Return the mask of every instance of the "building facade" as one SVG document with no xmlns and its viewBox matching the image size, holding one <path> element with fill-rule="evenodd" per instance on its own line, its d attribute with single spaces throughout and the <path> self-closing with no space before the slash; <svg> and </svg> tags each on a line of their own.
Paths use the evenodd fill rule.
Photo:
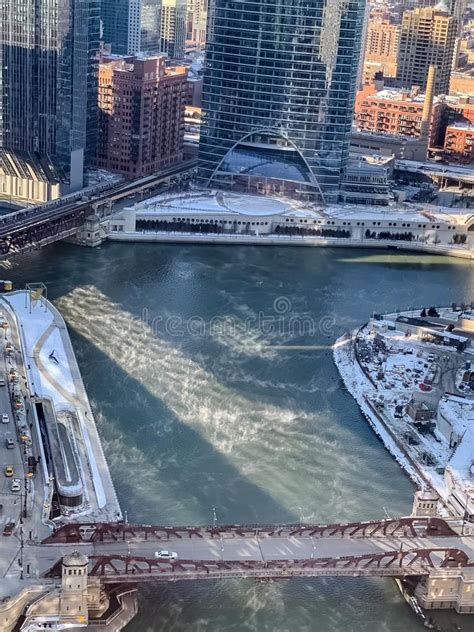
<svg viewBox="0 0 474 632">
<path fill-rule="evenodd" d="M 97 53 L 99 45 L 99 0 L 72 0 L 67 3 L 57 0 L 0 0 L 0 148 L 8 152 L 18 152 L 23 163 L 51 163 L 53 171 L 63 173 L 65 182 L 71 190 L 82 188 L 84 165 L 95 144 L 96 125 Z M 25 175 L 19 174 L 19 179 L 25 179 Z"/>
<path fill-rule="evenodd" d="M 451 74 L 449 90 L 451 94 L 454 93 L 474 94 L 474 66 L 469 70 L 461 72 L 454 72 Z"/>
<path fill-rule="evenodd" d="M 368 85 L 357 93 L 354 120 L 356 129 L 363 132 L 371 132 L 412 137 L 419 137 L 422 131 L 422 123 L 425 100 L 425 94 L 421 94 L 417 90 L 407 91 L 392 88 L 379 90 L 373 85 Z M 430 138 L 429 145 L 433 146 L 438 135 L 444 105 L 437 99 L 433 104 L 430 120 Z"/>
<path fill-rule="evenodd" d="M 161 51 L 173 59 L 180 59 L 184 57 L 185 53 L 187 7 L 186 0 L 162 0 L 161 13 L 161 29 L 160 33 L 161 39 L 160 47 Z"/>
<path fill-rule="evenodd" d="M 367 39 L 365 57 L 365 63 L 378 63 L 383 71 L 384 76 L 396 76 L 399 39 L 400 29 L 399 25 L 386 18 L 377 18 L 369 20 L 367 31 Z"/>
<path fill-rule="evenodd" d="M 446 131 L 444 145 L 444 157 L 451 162 L 457 162 L 465 164 L 470 164 L 474 163 L 474 123 L 468 123 L 460 122 L 447 126 Z"/>
<path fill-rule="evenodd" d="M 134 54 L 141 52 L 151 55 L 155 55 L 161 52 L 160 30 L 161 26 L 161 0 L 101 0 L 102 39 L 105 44 L 110 46 L 111 52 L 119 55 Z"/>
<path fill-rule="evenodd" d="M 188 0 L 187 5 L 187 33 L 186 37 L 188 41 L 198 48 L 203 48 L 205 44 L 206 40 L 207 10 L 208 12 L 208 0 Z"/>
<path fill-rule="evenodd" d="M 101 39 L 110 46 L 113 54 L 123 55 L 128 53 L 129 31 L 130 0 L 101 0 L 101 15 L 102 33 Z"/>
<path fill-rule="evenodd" d="M 204 119 L 200 144 L 200 179 L 205 185 L 222 186 L 260 192 L 279 192 L 309 199 L 329 200 L 337 198 L 341 177 L 347 159 L 365 3 L 357 0 L 296 0 L 289 3 L 285 0 L 216 0 L 209 7 L 203 94 Z"/>
<path fill-rule="evenodd" d="M 397 82 L 401 87 L 410 88 L 415 85 L 425 90 L 429 66 L 433 64 L 437 68 L 435 88 L 435 94 L 447 94 L 449 90 L 449 84 L 455 46 L 457 27 L 456 19 L 446 11 L 431 7 L 426 7 L 404 12 L 401 26 L 397 65 Z"/>
<path fill-rule="evenodd" d="M 108 169 L 131 178 L 156 172 L 183 160 L 184 124 L 184 114 L 187 95 L 187 71 L 183 68 L 165 68 L 165 56 L 153 57 L 116 57 L 103 58 L 99 67 L 99 136 L 95 161 L 97 167 Z"/>
</svg>

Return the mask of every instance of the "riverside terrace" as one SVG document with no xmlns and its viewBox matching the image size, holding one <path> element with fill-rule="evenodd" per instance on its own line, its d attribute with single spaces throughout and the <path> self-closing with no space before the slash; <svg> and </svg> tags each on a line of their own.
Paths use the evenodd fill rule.
<svg viewBox="0 0 474 632">
<path fill-rule="evenodd" d="M 431 252 L 469 258 L 474 257 L 474 215 L 465 209 L 455 209 L 425 205 L 407 205 L 399 208 L 341 205 L 324 208 L 308 206 L 306 203 L 266 196 L 255 196 L 219 191 L 195 191 L 186 193 L 159 195 L 115 213 L 101 224 L 107 239 L 119 241 L 158 241 L 258 244 L 355 246 L 364 247 L 390 247 Z"/>
</svg>

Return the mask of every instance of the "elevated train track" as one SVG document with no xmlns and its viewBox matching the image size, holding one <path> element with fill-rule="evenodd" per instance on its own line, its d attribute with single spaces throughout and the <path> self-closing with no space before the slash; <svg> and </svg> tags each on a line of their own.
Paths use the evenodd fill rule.
<svg viewBox="0 0 474 632">
<path fill-rule="evenodd" d="M 74 235 L 94 209 L 107 204 L 112 200 L 118 200 L 137 192 L 153 189 L 168 180 L 194 170 L 197 166 L 197 160 L 191 160 L 159 173 L 134 180 L 110 185 L 104 184 L 86 189 L 45 204 L 20 210 L 0 217 L 0 260 L 8 259 L 30 249 L 37 249 L 51 243 Z"/>
</svg>

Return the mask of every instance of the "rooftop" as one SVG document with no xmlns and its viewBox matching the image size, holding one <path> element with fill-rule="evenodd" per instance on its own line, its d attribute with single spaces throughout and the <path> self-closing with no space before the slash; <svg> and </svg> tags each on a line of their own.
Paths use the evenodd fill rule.
<svg viewBox="0 0 474 632">
<path fill-rule="evenodd" d="M 452 124 L 447 127 L 448 130 L 452 129 L 456 130 L 473 131 L 474 131 L 474 125 L 473 123 L 460 121 Z"/>
<path fill-rule="evenodd" d="M 318 207 L 305 203 L 283 198 L 243 194 L 232 192 L 205 190 L 196 190 L 192 192 L 158 195 L 130 207 L 138 214 L 169 214 L 175 212 L 181 214 L 231 215 L 278 216 L 304 217 L 313 219 L 336 218 L 368 220 L 408 221 L 423 223 L 465 223 L 473 215 L 469 210 L 423 204 L 412 204 L 399 207 L 340 204 L 324 207 Z"/>
</svg>

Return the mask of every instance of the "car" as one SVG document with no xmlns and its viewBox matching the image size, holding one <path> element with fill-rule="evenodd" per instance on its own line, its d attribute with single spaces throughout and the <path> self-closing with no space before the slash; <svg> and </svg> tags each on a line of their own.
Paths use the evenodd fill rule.
<svg viewBox="0 0 474 632">
<path fill-rule="evenodd" d="M 1 419 L 2 423 L 9 423 L 9 415 L 7 413 L 3 413 Z"/>
<path fill-rule="evenodd" d="M 21 490 L 21 483 L 20 479 L 14 478 L 11 483 L 11 491 L 14 492 L 20 492 Z"/>
<path fill-rule="evenodd" d="M 5 385 L 5 380 L 4 378 L 0 378 L 0 387 L 4 387 Z"/>
<path fill-rule="evenodd" d="M 7 465 L 5 468 L 4 472 L 5 476 L 10 478 L 13 477 L 14 471 L 14 469 L 12 465 Z"/>
<path fill-rule="evenodd" d="M 174 561 L 178 559 L 178 553 L 163 549 L 156 552 L 155 553 L 155 558 L 163 560 Z"/>
<path fill-rule="evenodd" d="M 13 532 L 15 527 L 15 523 L 13 522 L 9 522 L 7 523 L 6 523 L 3 530 L 3 534 L 4 536 L 8 536 L 12 535 Z"/>
<path fill-rule="evenodd" d="M 431 353 L 430 353 L 427 358 L 428 362 L 433 362 L 435 360 L 435 356 Z"/>
<path fill-rule="evenodd" d="M 7 437 L 5 440 L 5 445 L 7 449 L 13 449 L 15 448 L 15 444 L 12 438 L 11 437 Z"/>
</svg>

